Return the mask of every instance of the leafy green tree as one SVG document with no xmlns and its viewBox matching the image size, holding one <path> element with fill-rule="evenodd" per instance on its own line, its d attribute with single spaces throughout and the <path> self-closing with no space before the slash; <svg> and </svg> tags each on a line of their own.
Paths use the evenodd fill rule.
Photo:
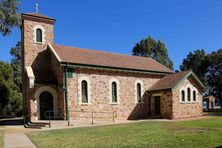
<svg viewBox="0 0 222 148">
<path fill-rule="evenodd" d="M 0 97 L 1 95 L 0 104 L 0 110 L 3 111 L 4 111 L 5 108 L 8 104 L 10 100 L 11 93 L 11 89 L 13 85 L 12 76 L 12 70 L 9 64 L 5 63 L 1 61 L 0 62 Z"/>
<path fill-rule="evenodd" d="M 193 69 L 194 72 L 198 75 L 199 75 L 203 82 L 204 82 L 207 89 L 207 94 L 216 96 L 220 101 L 221 106 L 222 104 L 222 49 L 220 49 L 207 55 L 203 49 L 201 50 L 196 50 L 192 53 L 191 51 L 187 56 L 185 60 L 184 58 L 182 65 L 180 66 L 180 70 L 184 70 Z"/>
<path fill-rule="evenodd" d="M 171 69 L 173 69 L 173 63 L 169 56 L 168 57 L 168 52 L 166 46 L 165 48 L 165 44 L 162 41 L 158 40 L 157 42 L 150 36 L 149 35 L 146 39 L 142 39 L 140 42 L 135 45 L 132 51 L 132 55 L 138 56 L 149 57 L 150 57 L 162 64 Z"/>
<path fill-rule="evenodd" d="M 18 0 L 0 0 L 0 31 L 3 35 L 4 36 L 5 36 L 11 33 L 11 28 L 15 27 L 20 25 L 20 16 L 18 13 L 17 15 L 19 4 Z"/>
<path fill-rule="evenodd" d="M 185 59 L 183 61 L 181 66 L 180 64 L 180 70 L 182 71 L 192 69 L 200 78 L 204 83 L 204 81 L 206 72 L 208 65 L 208 61 L 207 63 L 206 56 L 207 56 L 204 49 L 198 49 L 193 52 L 189 52 L 189 53 Z"/>
<path fill-rule="evenodd" d="M 14 79 L 15 89 L 18 90 L 20 92 L 22 92 L 22 62 L 21 47 L 21 42 L 18 42 L 15 47 L 11 48 L 10 53 L 12 56 L 13 57 L 11 61 L 11 65 L 13 72 L 13 79 L 14 77 L 13 81 Z"/>
<path fill-rule="evenodd" d="M 173 70 L 174 69 L 173 67 L 173 63 L 169 56 L 168 57 L 168 52 L 166 47 L 165 46 L 165 45 L 162 41 L 158 40 L 157 43 L 157 48 L 156 57 L 153 59 L 157 59 L 156 60 L 164 65 L 169 68 Z"/>
<path fill-rule="evenodd" d="M 13 57 L 11 61 L 11 66 L 12 70 L 13 80 L 14 87 L 11 89 L 13 89 L 11 99 L 10 97 L 10 102 L 8 108 L 8 109 L 16 114 L 21 114 L 22 110 L 22 64 L 21 47 L 21 42 L 18 42 L 15 47 L 11 48 L 10 53 L 12 56 Z"/>
<path fill-rule="evenodd" d="M 207 82 L 209 86 L 209 90 L 211 94 L 215 95 L 220 101 L 221 106 L 222 104 L 222 49 L 220 49 L 215 52 L 213 52 L 207 56 L 207 60 L 209 64 L 208 69 L 207 67 L 206 78 Z"/>
<path fill-rule="evenodd" d="M 0 97 L 1 95 L 0 104 L 0 109 L 5 116 L 12 116 L 21 115 L 22 111 L 22 76 L 21 55 L 21 42 L 19 42 L 15 45 L 17 46 L 10 49 L 12 50 L 10 52 L 12 56 L 11 64 L 3 63 L 5 62 L 0 62 Z"/>
</svg>

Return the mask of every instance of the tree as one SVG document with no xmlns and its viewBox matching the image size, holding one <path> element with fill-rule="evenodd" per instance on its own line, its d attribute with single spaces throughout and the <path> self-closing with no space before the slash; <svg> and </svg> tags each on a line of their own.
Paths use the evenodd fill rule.
<svg viewBox="0 0 222 148">
<path fill-rule="evenodd" d="M 0 110 L 4 112 L 2 113 L 6 116 L 10 116 L 21 115 L 22 111 L 22 72 L 21 49 L 21 42 L 19 42 L 15 45 L 17 46 L 13 48 L 12 47 L 10 52 L 12 56 L 11 64 L 8 64 L 0 61 L 0 97 L 1 95 L 0 104 Z"/>
<path fill-rule="evenodd" d="M 0 110 L 3 111 L 9 102 L 10 101 L 9 99 L 11 95 L 11 89 L 13 85 L 12 76 L 12 70 L 9 64 L 5 63 L 1 61 L 0 62 L 0 97 L 1 95 L 0 104 Z"/>
<path fill-rule="evenodd" d="M 21 114 L 22 110 L 22 64 L 21 47 L 21 42 L 18 42 L 15 47 L 11 48 L 10 53 L 12 56 L 13 57 L 11 61 L 11 65 L 13 78 L 13 82 L 14 86 L 12 91 L 12 95 L 10 99 L 10 104 L 9 102 L 8 110 L 9 110 L 13 112 L 18 115 L 19 114 Z"/>
<path fill-rule="evenodd" d="M 157 42 L 150 36 L 149 35 L 146 39 L 142 39 L 140 42 L 135 45 L 132 51 L 132 55 L 138 56 L 149 57 L 150 57 L 162 64 L 171 69 L 173 69 L 173 63 L 171 59 L 169 57 L 167 52 L 167 48 L 166 48 L 164 43 L 162 41 L 158 40 Z"/>
<path fill-rule="evenodd" d="M 21 42 L 18 42 L 16 45 L 16 47 L 11 48 L 10 53 L 12 56 L 13 57 L 11 61 L 11 65 L 13 72 L 13 79 L 14 77 L 13 81 L 14 79 L 15 89 L 18 90 L 20 92 L 22 92 L 22 62 L 21 47 Z"/>
<path fill-rule="evenodd" d="M 209 95 L 213 95 L 220 99 L 220 103 L 222 106 L 222 49 L 220 49 L 207 55 L 206 54 L 204 50 L 203 49 L 201 50 L 196 50 L 192 53 L 191 51 L 187 56 L 185 60 L 184 58 L 182 65 L 180 67 L 181 70 L 186 70 L 191 69 L 197 74 L 204 83 L 206 87 L 208 96 Z"/>
<path fill-rule="evenodd" d="M 2 32 L 3 36 L 5 36 L 11 33 L 11 28 L 15 27 L 20 25 L 20 16 L 21 15 L 17 14 L 19 4 L 18 0 L 1 0 L 0 3 L 0 32 Z"/>
<path fill-rule="evenodd" d="M 209 92 L 214 95 L 220 100 L 220 104 L 222 105 L 222 49 L 220 49 L 215 52 L 213 52 L 207 56 L 207 60 L 209 64 L 208 69 L 207 67 L 206 78 L 207 82 L 209 86 Z"/>
<path fill-rule="evenodd" d="M 205 74 L 208 66 L 208 63 L 206 59 L 206 54 L 204 49 L 198 49 L 193 52 L 189 52 L 189 53 L 185 59 L 183 61 L 181 66 L 180 64 L 180 70 L 182 71 L 192 69 L 199 77 L 203 82 L 205 78 Z"/>
</svg>

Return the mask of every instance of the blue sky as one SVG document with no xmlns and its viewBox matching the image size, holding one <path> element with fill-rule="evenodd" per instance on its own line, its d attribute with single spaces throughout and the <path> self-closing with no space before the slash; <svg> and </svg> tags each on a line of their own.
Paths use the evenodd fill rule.
<svg viewBox="0 0 222 148">
<path fill-rule="evenodd" d="M 39 13 L 52 17 L 56 19 L 55 30 L 55 43 L 72 46 L 86 48 L 103 50 L 116 53 L 131 54 L 131 51 L 136 42 L 150 35 L 155 39 L 160 39 L 165 43 L 169 54 L 174 63 L 174 68 L 179 70 L 179 66 L 188 53 L 196 49 L 205 49 L 209 53 L 222 47 L 222 15 L 221 11 L 222 5 L 222 0 L 62 0 L 38 0 L 39 6 Z M 15 46 L 16 42 L 20 40 L 20 29 L 13 29 L 12 35 L 5 37 L 0 36 L 0 60 L 9 61 L 11 58 L 9 51 L 11 47 Z M 22 0 L 20 10 L 22 13 L 35 11 L 35 4 L 36 0 Z"/>
</svg>

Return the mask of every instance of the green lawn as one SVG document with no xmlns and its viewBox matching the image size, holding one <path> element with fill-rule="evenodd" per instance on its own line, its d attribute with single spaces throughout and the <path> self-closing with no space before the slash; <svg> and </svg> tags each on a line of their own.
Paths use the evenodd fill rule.
<svg viewBox="0 0 222 148">
<path fill-rule="evenodd" d="M 171 147 L 215 147 L 222 146 L 222 117 L 211 117 L 207 119 L 197 120 L 166 122 L 144 122 L 121 125 L 106 126 L 68 129 L 47 131 L 36 133 L 32 133 L 28 135 L 34 143 L 39 147 L 54 147 L 118 147 Z"/>
<path fill-rule="evenodd" d="M 3 132 L 4 132 L 3 128 L 0 127 L 0 148 L 3 148 L 3 144 L 4 138 Z"/>
</svg>

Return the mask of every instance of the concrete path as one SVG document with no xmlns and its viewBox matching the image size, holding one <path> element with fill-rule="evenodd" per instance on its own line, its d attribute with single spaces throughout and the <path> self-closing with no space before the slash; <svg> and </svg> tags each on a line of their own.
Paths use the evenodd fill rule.
<svg viewBox="0 0 222 148">
<path fill-rule="evenodd" d="M 4 148 L 36 148 L 36 147 L 31 141 L 25 134 L 26 130 L 23 126 L 6 126 L 4 132 Z"/>
</svg>

